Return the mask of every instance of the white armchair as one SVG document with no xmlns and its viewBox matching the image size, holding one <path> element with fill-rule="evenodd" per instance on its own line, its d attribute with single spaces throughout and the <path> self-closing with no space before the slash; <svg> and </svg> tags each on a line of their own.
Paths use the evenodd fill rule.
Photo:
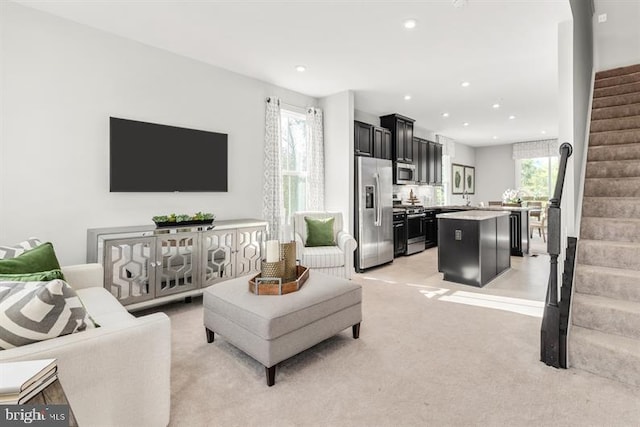
<svg viewBox="0 0 640 427">
<path fill-rule="evenodd" d="M 357 246 L 356 240 L 350 235 L 348 231 L 343 230 L 343 220 L 341 212 L 298 212 L 293 214 L 294 237 L 296 242 L 297 257 L 304 266 L 329 274 L 345 278 L 350 279 L 353 272 L 354 257 L 353 253 Z M 325 246 L 309 247 L 305 246 L 307 239 L 307 227 L 304 216 L 319 219 L 334 217 L 334 238 L 337 246 Z"/>
</svg>

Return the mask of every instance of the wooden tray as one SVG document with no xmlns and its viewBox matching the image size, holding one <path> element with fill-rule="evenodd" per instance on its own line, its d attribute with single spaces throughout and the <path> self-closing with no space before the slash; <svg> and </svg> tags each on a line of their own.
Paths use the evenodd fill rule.
<svg viewBox="0 0 640 427">
<path fill-rule="evenodd" d="M 249 291 L 257 295 L 282 295 L 297 291 L 301 288 L 308 278 L 309 274 L 309 269 L 306 267 L 298 265 L 297 268 L 297 279 L 293 281 L 283 283 L 281 278 L 262 278 L 260 273 L 249 280 Z"/>
</svg>

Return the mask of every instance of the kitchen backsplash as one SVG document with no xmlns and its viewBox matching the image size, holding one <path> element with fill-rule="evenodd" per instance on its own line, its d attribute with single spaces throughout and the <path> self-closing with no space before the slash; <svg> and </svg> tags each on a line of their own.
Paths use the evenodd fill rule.
<svg viewBox="0 0 640 427">
<path fill-rule="evenodd" d="M 444 202 L 442 195 L 442 187 L 438 187 L 425 185 L 393 185 L 393 194 L 404 203 L 407 202 L 410 196 L 410 192 L 412 189 L 414 194 L 419 200 L 421 205 L 429 206 L 443 204 Z"/>
</svg>

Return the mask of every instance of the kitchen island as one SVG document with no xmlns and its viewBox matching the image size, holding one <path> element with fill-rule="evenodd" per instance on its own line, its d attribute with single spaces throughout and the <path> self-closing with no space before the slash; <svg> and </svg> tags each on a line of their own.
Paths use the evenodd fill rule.
<svg viewBox="0 0 640 427">
<path fill-rule="evenodd" d="M 481 287 L 506 270 L 510 268 L 510 227 L 509 212 L 493 210 L 469 210 L 467 211 L 438 214 L 438 270 L 444 274 L 444 280 Z"/>
</svg>

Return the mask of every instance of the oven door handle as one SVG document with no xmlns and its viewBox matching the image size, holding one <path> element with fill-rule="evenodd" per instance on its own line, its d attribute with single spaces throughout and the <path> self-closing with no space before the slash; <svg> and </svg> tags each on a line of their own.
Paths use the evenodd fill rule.
<svg viewBox="0 0 640 427">
<path fill-rule="evenodd" d="M 410 214 L 412 215 L 407 215 L 407 219 L 425 218 L 427 216 L 424 214 Z"/>
</svg>

